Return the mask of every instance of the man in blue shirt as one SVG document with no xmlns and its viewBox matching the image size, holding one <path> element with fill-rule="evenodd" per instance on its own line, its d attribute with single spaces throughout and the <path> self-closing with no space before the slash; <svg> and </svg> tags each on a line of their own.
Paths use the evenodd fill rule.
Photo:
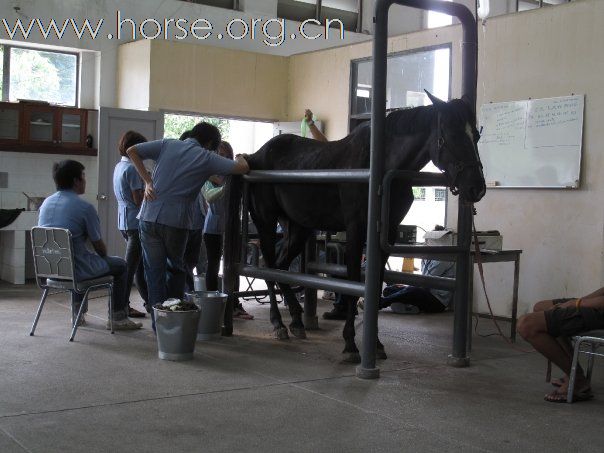
<svg viewBox="0 0 604 453">
<path fill-rule="evenodd" d="M 73 247 L 75 274 L 76 280 L 86 280 L 112 274 L 114 278 L 112 296 L 114 307 L 114 315 L 113 326 L 115 330 L 132 330 L 141 328 L 143 324 L 133 322 L 127 318 L 126 275 L 126 263 L 122 258 L 107 256 L 106 247 L 101 237 L 100 228 L 100 222 L 95 208 L 89 203 L 78 196 L 85 193 L 86 185 L 84 166 L 79 162 L 72 160 L 65 160 L 53 165 L 53 177 L 58 191 L 46 199 L 40 208 L 39 221 L 39 226 L 65 228 L 71 232 Z M 82 301 L 82 296 L 72 293 L 72 310 L 77 312 Z M 89 239 L 95 252 L 87 249 L 86 244 Z M 107 321 L 108 330 L 111 324 Z"/>
<path fill-rule="evenodd" d="M 211 175 L 246 174 L 250 169 L 244 158 L 240 156 L 234 161 L 222 157 L 214 152 L 221 140 L 220 131 L 214 126 L 204 122 L 198 124 L 191 130 L 190 137 L 183 141 L 170 139 L 159 140 L 135 145 L 126 151 L 145 184 L 145 197 L 139 215 L 139 227 L 143 252 L 145 272 L 149 293 L 149 303 L 152 307 L 165 301 L 169 297 L 183 298 L 184 294 L 186 271 L 184 256 L 189 230 L 193 227 L 194 203 L 202 186 Z M 143 159 L 153 159 L 156 163 L 153 175 L 149 176 L 143 164 Z M 170 290 L 168 291 L 166 275 L 168 264 L 171 272 Z"/>
</svg>

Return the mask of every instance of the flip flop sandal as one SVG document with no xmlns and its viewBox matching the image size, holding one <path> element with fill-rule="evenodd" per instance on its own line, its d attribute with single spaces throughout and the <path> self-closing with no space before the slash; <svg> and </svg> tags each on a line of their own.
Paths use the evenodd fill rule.
<svg viewBox="0 0 604 453">
<path fill-rule="evenodd" d="M 562 393 L 555 391 L 546 395 L 544 398 L 545 401 L 555 403 L 567 403 L 567 392 Z M 582 392 L 575 392 L 573 395 L 573 403 L 576 402 L 586 401 L 592 399 L 594 395 L 590 390 L 587 390 Z"/>
</svg>

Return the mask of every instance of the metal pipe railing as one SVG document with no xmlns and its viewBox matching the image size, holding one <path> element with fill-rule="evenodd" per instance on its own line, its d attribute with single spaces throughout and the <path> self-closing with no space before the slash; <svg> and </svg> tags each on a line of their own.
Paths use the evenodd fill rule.
<svg viewBox="0 0 604 453">
<path fill-rule="evenodd" d="M 476 22 L 472 14 L 465 6 L 440 0 L 376 0 L 374 17 L 375 29 L 373 45 L 373 97 L 372 104 L 370 170 L 307 170 L 285 171 L 254 171 L 244 177 L 246 186 L 250 183 L 369 183 L 369 197 L 367 235 L 367 271 L 365 284 L 271 269 L 264 269 L 236 264 L 238 254 L 241 261 L 245 255 L 236 253 L 228 246 L 239 243 L 239 218 L 241 195 L 239 182 L 227 193 L 228 202 L 225 239 L 225 288 L 233 295 L 233 281 L 239 274 L 289 284 L 301 284 L 310 288 L 325 289 L 357 296 L 365 296 L 363 343 L 360 365 L 357 369 L 357 376 L 363 378 L 379 378 L 379 370 L 376 366 L 377 318 L 379 295 L 381 291 L 381 248 L 379 231 L 384 227 L 381 211 L 381 190 L 384 174 L 384 149 L 385 145 L 387 32 L 388 10 L 394 4 L 438 11 L 457 17 L 463 25 L 462 60 L 462 94 L 466 96 L 474 109 L 476 96 L 476 65 L 477 37 Z M 470 272 L 470 242 L 472 206 L 460 200 L 458 218 L 458 247 L 438 247 L 434 254 L 453 254 L 456 259 L 454 340 L 451 363 L 458 366 L 469 365 L 468 349 L 469 315 L 468 293 Z M 241 246 L 247 247 L 247 228 L 248 196 L 244 195 L 242 239 Z M 432 176 L 425 174 L 406 175 L 410 181 L 424 181 L 421 185 L 430 185 Z M 401 253 L 414 252 L 414 246 L 398 246 L 390 250 Z M 228 335 L 232 330 L 232 318 L 228 324 L 227 317 L 231 314 L 228 306 L 225 318 L 225 329 Z M 429 280 L 436 285 L 441 285 L 441 280 Z M 435 185 L 442 185 L 442 180 L 434 181 Z"/>
<path fill-rule="evenodd" d="M 384 270 L 384 281 L 387 283 L 406 284 L 421 287 L 425 287 L 444 290 L 453 291 L 455 287 L 455 279 L 446 277 L 440 277 Z M 322 273 L 334 276 L 347 277 L 347 269 L 346 265 L 330 263 L 311 262 L 307 264 L 308 270 L 317 273 Z M 365 270 L 361 270 L 361 279 L 364 280 L 365 276 Z"/>
<path fill-rule="evenodd" d="M 357 369 L 357 376 L 363 378 L 379 378 L 379 370 L 376 366 L 377 318 L 381 285 L 381 253 L 380 240 L 381 218 L 380 188 L 384 175 L 384 160 L 385 138 L 388 16 L 390 5 L 395 4 L 445 13 L 456 17 L 461 21 L 463 29 L 462 56 L 462 94 L 467 97 L 471 106 L 475 107 L 476 94 L 477 32 L 476 20 L 468 8 L 459 4 L 437 0 L 376 0 L 373 20 L 375 25 L 373 45 L 372 94 L 369 198 L 367 240 L 367 275 L 365 289 L 365 299 L 362 358 L 361 364 Z M 452 363 L 456 365 L 469 365 L 467 336 L 469 329 L 468 289 L 470 264 L 469 242 L 471 227 L 471 209 L 460 201 L 458 221 L 458 244 L 468 250 L 457 255 L 453 352 L 451 358 Z"/>
</svg>

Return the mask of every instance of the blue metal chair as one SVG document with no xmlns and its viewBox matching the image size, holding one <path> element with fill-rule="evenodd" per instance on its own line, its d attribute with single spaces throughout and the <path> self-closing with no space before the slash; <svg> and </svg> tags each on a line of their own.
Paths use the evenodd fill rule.
<svg viewBox="0 0 604 453">
<path fill-rule="evenodd" d="M 595 356 L 604 356 L 604 354 L 596 352 L 599 347 L 604 345 L 604 330 L 592 330 L 572 337 L 574 344 L 574 350 L 571 371 L 569 378 L 569 384 L 567 396 L 567 402 L 572 404 L 573 398 L 576 372 L 578 365 L 579 355 L 582 353 L 588 355 L 588 360 L 586 376 L 588 383 L 591 383 L 594 361 Z"/>
<path fill-rule="evenodd" d="M 78 281 L 75 277 L 72 238 L 69 230 L 60 228 L 34 227 L 31 231 L 31 238 L 36 279 L 37 284 L 44 291 L 29 335 L 33 336 L 44 305 L 50 289 L 57 289 L 74 293 L 84 296 L 75 320 L 72 312 L 72 329 L 69 341 L 73 341 L 85 306 L 87 305 L 88 295 L 90 291 L 107 288 L 109 300 L 109 314 L 111 333 L 114 333 L 113 324 L 113 303 L 112 298 L 113 276 L 105 276 L 87 280 Z"/>
</svg>

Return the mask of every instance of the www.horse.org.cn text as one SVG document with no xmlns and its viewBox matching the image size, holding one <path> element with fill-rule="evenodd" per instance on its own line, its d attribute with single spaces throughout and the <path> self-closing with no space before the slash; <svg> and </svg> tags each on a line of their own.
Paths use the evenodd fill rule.
<svg viewBox="0 0 604 453">
<path fill-rule="evenodd" d="M 47 40 L 63 39 L 69 37 L 80 39 L 101 39 L 130 41 L 139 39 L 190 40 L 258 40 L 270 47 L 280 46 L 287 40 L 344 39 L 344 26 L 340 19 L 326 19 L 322 22 L 315 19 L 308 19 L 298 24 L 288 25 L 283 18 L 235 18 L 218 25 L 205 18 L 164 18 L 160 20 L 154 18 L 138 19 L 126 17 L 118 10 L 113 24 L 103 18 L 97 19 L 84 19 L 68 18 L 61 20 L 50 18 L 20 18 L 10 22 L 6 18 L 1 18 L 0 37 L 12 40 L 24 40 L 41 37 Z"/>
</svg>

